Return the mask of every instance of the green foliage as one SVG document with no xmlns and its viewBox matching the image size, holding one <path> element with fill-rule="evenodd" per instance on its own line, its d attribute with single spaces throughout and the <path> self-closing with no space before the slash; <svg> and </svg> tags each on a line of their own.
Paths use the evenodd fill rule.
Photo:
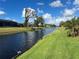
<svg viewBox="0 0 79 59">
<path fill-rule="evenodd" d="M 56 25 L 54 24 L 46 24 L 43 26 L 48 27 L 56 27 Z"/>
<path fill-rule="evenodd" d="M 60 25 L 61 26 L 63 26 L 70 30 L 68 34 L 68 36 L 79 36 L 79 18 L 74 18 L 65 22 L 61 22 Z"/>
<path fill-rule="evenodd" d="M 61 26 L 62 26 L 66 27 L 70 29 L 77 26 L 78 24 L 79 26 L 79 18 L 76 19 L 75 16 L 74 18 L 65 22 L 61 22 L 60 25 Z"/>
<path fill-rule="evenodd" d="M 38 26 L 42 26 L 42 28 L 44 24 L 44 20 L 41 15 L 39 18 L 37 15 L 37 20 L 34 21 L 35 26 L 40 27 Z"/>
</svg>

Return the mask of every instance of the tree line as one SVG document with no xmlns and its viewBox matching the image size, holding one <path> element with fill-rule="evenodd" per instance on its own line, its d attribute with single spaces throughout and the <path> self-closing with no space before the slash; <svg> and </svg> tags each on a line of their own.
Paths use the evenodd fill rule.
<svg viewBox="0 0 79 59">
<path fill-rule="evenodd" d="M 79 17 L 76 17 L 72 18 L 72 19 L 65 22 L 62 21 L 60 24 L 60 26 L 63 26 L 70 31 L 68 31 L 68 36 L 79 36 Z"/>
<path fill-rule="evenodd" d="M 15 21 L 8 20 L 2 19 L 0 19 L 0 27 L 23 27 L 23 24 L 15 22 Z"/>
<path fill-rule="evenodd" d="M 42 16 L 38 16 L 35 10 L 34 10 L 30 8 L 25 8 L 24 11 L 24 23 L 19 23 L 14 21 L 1 19 L 0 22 L 0 26 L 3 27 L 9 26 L 12 27 L 10 26 L 15 27 L 20 27 L 18 26 L 23 27 L 56 27 L 56 25 L 54 24 L 45 24 L 45 21 Z M 29 19 L 31 18 L 34 19 L 34 23 L 29 23 Z"/>
<path fill-rule="evenodd" d="M 54 24 L 45 24 L 45 22 L 42 16 L 38 16 L 35 10 L 34 10 L 30 8 L 26 8 L 24 9 L 25 13 L 24 15 L 25 21 L 24 22 L 24 26 L 27 27 L 29 26 L 29 22 L 28 22 L 30 18 L 34 18 L 34 22 L 35 23 L 31 24 L 31 26 L 38 27 L 43 27 L 50 26 L 48 27 L 57 26 Z"/>
</svg>

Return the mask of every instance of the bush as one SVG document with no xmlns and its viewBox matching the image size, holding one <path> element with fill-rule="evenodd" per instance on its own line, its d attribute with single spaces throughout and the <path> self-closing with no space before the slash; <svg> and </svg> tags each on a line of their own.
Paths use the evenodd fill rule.
<svg viewBox="0 0 79 59">
<path fill-rule="evenodd" d="M 75 28 L 70 29 L 67 34 L 69 35 L 67 36 L 71 36 L 74 37 L 79 36 L 79 28 L 73 27 Z"/>
</svg>

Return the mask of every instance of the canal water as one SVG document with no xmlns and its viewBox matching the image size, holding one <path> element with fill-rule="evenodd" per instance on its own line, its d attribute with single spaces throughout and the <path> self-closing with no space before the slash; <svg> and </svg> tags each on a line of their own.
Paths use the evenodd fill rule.
<svg viewBox="0 0 79 59">
<path fill-rule="evenodd" d="M 44 29 L 32 32 L 26 32 L 14 34 L 2 36 L 0 36 L 0 59 L 13 59 L 11 58 L 17 55 L 17 54 L 27 50 L 31 48 L 35 43 L 45 35 L 46 35 L 54 31 L 56 29 L 54 28 L 46 28 Z"/>
</svg>

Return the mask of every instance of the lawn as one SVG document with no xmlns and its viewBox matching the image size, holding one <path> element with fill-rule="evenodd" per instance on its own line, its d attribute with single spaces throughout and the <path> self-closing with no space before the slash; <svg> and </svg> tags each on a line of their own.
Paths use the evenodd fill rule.
<svg viewBox="0 0 79 59">
<path fill-rule="evenodd" d="M 11 34 L 19 32 L 29 31 L 32 30 L 30 27 L 26 28 L 27 27 L 0 27 L 0 35 L 4 35 Z"/>
<path fill-rule="evenodd" d="M 64 28 L 60 28 L 58 29 L 53 33 L 49 34 L 46 36 L 44 36 L 42 40 L 41 40 L 30 49 L 15 59 L 79 59 L 79 37 L 67 37 L 67 32 L 68 31 L 64 30 Z"/>
<path fill-rule="evenodd" d="M 0 35 L 5 35 L 12 34 L 16 33 L 21 32 L 34 31 L 39 30 L 45 28 L 43 27 L 35 27 L 34 26 L 35 30 L 32 29 L 32 27 L 0 27 Z"/>
</svg>

